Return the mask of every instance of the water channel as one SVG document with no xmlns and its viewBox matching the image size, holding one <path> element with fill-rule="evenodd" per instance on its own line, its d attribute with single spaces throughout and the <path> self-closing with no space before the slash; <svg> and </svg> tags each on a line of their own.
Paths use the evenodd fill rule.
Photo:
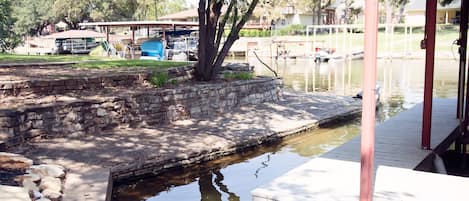
<svg viewBox="0 0 469 201">
<path fill-rule="evenodd" d="M 128 184 L 122 184 L 115 187 L 114 200 L 125 201 L 147 200 L 152 201 L 190 201 L 194 200 L 209 201 L 224 201 L 251 200 L 250 191 L 261 185 L 266 184 L 290 170 L 323 153 L 349 140 L 359 134 L 360 128 L 360 119 L 354 119 L 331 127 L 318 129 L 287 138 L 280 142 L 263 146 L 255 149 L 191 167 L 172 170 L 164 174 Z M 281 60 L 277 62 L 268 62 L 284 79 L 285 89 L 290 90 L 308 92 L 325 92 L 348 96 L 352 96 L 360 91 L 362 79 L 362 69 L 363 61 L 359 60 L 345 61 L 332 61 L 328 63 L 317 64 L 311 61 L 285 61 Z M 381 89 L 381 103 L 377 113 L 377 123 L 382 122 L 400 112 L 410 108 L 423 100 L 424 60 L 379 60 L 378 65 L 377 79 Z M 441 60 L 436 62 L 434 89 L 434 97 L 457 97 L 457 84 L 458 62 L 453 60 Z M 273 75 L 256 60 L 250 60 L 251 64 L 255 65 L 256 75 Z"/>
</svg>

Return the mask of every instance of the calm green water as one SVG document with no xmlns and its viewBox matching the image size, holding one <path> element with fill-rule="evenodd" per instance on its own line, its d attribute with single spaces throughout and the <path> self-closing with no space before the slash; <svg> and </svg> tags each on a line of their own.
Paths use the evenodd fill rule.
<svg viewBox="0 0 469 201">
<path fill-rule="evenodd" d="M 183 201 L 199 200 L 203 201 L 240 200 L 251 200 L 250 191 L 261 185 L 266 184 L 290 170 L 323 153 L 351 139 L 359 133 L 360 125 L 359 118 L 328 128 L 323 128 L 287 138 L 281 142 L 260 147 L 256 149 L 199 165 L 189 168 L 173 170 L 157 177 L 149 178 L 129 184 L 117 185 L 114 200 Z M 352 96 L 360 91 L 362 79 L 362 61 L 335 62 L 317 64 L 313 62 L 297 61 L 270 63 L 284 78 L 286 89 L 291 90 L 313 92 L 328 92 L 341 95 Z M 377 112 L 377 122 L 381 122 L 422 101 L 423 97 L 424 60 L 394 60 L 392 61 L 379 61 L 378 68 L 378 83 L 381 87 L 381 106 Z M 458 70 L 457 61 L 437 61 L 435 72 L 435 86 L 434 93 L 436 97 L 457 97 L 457 74 Z M 266 69 L 253 59 L 257 75 L 272 75 Z"/>
</svg>

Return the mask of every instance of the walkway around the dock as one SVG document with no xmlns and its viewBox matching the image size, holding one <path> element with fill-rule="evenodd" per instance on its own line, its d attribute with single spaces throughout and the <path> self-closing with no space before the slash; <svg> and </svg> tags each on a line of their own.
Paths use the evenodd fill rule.
<svg viewBox="0 0 469 201">
<path fill-rule="evenodd" d="M 104 200 L 109 177 L 133 176 L 137 174 L 159 171 L 163 168 L 208 160 L 238 151 L 243 148 L 256 145 L 268 141 L 273 140 L 327 123 L 357 115 L 361 110 L 361 102 L 349 97 L 324 94 L 285 93 L 283 100 L 273 103 L 265 103 L 241 107 L 217 116 L 204 119 L 194 119 L 175 122 L 173 125 L 159 126 L 154 126 L 143 128 L 118 128 L 104 134 L 62 138 L 45 139 L 32 143 L 25 155 L 38 161 L 63 165 L 69 170 L 65 185 L 64 200 L 70 201 L 79 200 Z"/>
<path fill-rule="evenodd" d="M 447 149 L 450 144 L 455 139 L 458 122 L 456 118 L 456 101 L 451 99 L 435 99 L 433 106 L 432 141 L 432 151 L 420 149 L 422 103 L 406 111 L 377 126 L 376 130 L 375 153 L 375 167 L 374 200 L 467 200 L 467 189 L 469 189 L 469 178 L 465 178 L 418 171 L 414 169 L 424 169 L 428 167 L 427 163 L 433 161 L 434 153 L 438 154 Z M 269 184 L 252 191 L 253 201 L 268 201 L 273 200 L 277 201 L 326 200 L 358 200 L 360 179 L 360 136 L 320 156 L 274 180 Z"/>
</svg>

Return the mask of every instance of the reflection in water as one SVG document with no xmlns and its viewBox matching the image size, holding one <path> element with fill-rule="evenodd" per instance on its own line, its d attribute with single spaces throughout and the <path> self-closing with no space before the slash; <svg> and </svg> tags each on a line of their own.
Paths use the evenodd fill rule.
<svg viewBox="0 0 469 201">
<path fill-rule="evenodd" d="M 322 128 L 299 135 L 287 138 L 281 142 L 260 147 L 253 150 L 186 168 L 175 169 L 161 175 L 128 184 L 122 184 L 115 187 L 114 200 L 125 201 L 129 200 L 168 201 L 191 201 L 195 200 L 212 201 L 251 200 L 250 191 L 273 180 L 321 153 L 326 152 L 356 136 L 360 130 L 360 123 L 358 119 L 347 122 L 327 128 Z M 318 64 L 313 62 L 293 61 L 273 63 L 272 67 L 284 78 L 285 87 L 291 90 L 311 92 L 328 92 L 351 97 L 361 90 L 363 61 L 349 61 L 324 63 Z M 378 124 L 423 100 L 424 60 L 394 60 L 392 61 L 378 61 L 377 81 L 381 88 L 381 105 L 377 111 L 376 117 Z M 458 64 L 453 61 L 436 61 L 434 97 L 457 97 L 457 80 Z M 269 71 L 255 61 L 250 61 L 256 65 L 256 74 L 261 75 L 272 75 Z"/>
</svg>

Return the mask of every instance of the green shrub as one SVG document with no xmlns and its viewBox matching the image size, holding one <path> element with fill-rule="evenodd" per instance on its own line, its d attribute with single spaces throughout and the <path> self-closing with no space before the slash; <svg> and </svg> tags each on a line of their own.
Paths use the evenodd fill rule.
<svg viewBox="0 0 469 201">
<path fill-rule="evenodd" d="M 247 29 L 242 29 L 241 31 L 240 29 L 239 36 L 242 37 L 270 37 L 270 30 L 265 30 Z"/>
<path fill-rule="evenodd" d="M 279 30 L 281 36 L 282 35 L 304 35 L 306 30 L 305 31 L 306 27 L 305 25 L 297 24 L 293 24 Z"/>
<path fill-rule="evenodd" d="M 253 73 L 247 72 L 225 72 L 224 74 L 224 78 L 228 80 L 249 80 L 253 79 L 254 76 Z"/>
<path fill-rule="evenodd" d="M 169 76 L 167 72 L 153 72 L 151 76 L 149 81 L 155 86 L 157 87 L 161 87 L 165 86 L 168 82 L 169 80 Z"/>
</svg>

